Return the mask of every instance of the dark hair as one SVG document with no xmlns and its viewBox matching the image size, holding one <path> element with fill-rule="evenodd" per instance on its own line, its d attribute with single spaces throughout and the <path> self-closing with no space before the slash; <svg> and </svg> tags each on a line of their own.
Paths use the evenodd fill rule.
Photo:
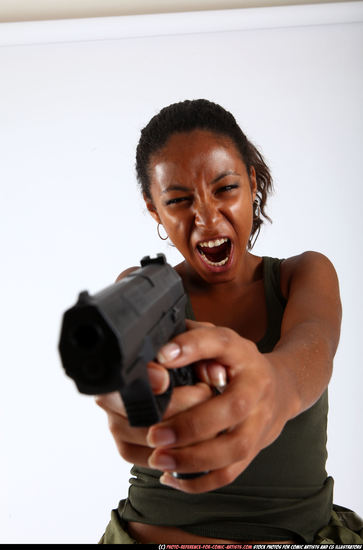
<svg viewBox="0 0 363 550">
<path fill-rule="evenodd" d="M 142 131 L 136 152 L 136 166 L 137 178 L 142 191 L 148 199 L 152 200 L 150 189 L 149 166 L 151 156 L 160 150 L 174 133 L 188 132 L 198 129 L 210 131 L 227 137 L 232 140 L 240 154 L 246 166 L 249 175 L 252 165 L 256 171 L 257 191 L 253 209 L 253 221 L 251 233 L 247 247 L 251 249 L 260 231 L 260 226 L 264 223 L 260 215 L 271 221 L 265 212 L 267 196 L 273 189 L 271 173 L 262 156 L 256 148 L 247 138 L 238 125 L 233 115 L 218 104 L 202 99 L 187 100 L 173 104 L 164 108 L 156 115 L 150 121 Z"/>
</svg>

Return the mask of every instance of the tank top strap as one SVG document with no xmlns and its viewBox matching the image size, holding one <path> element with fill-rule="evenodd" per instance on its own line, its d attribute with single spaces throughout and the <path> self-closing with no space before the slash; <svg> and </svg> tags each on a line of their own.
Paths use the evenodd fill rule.
<svg viewBox="0 0 363 550">
<path fill-rule="evenodd" d="M 260 351 L 266 353 L 272 350 L 280 338 L 281 330 L 281 324 L 284 311 L 287 301 L 282 294 L 280 286 L 280 267 L 283 259 L 263 256 L 263 268 L 264 286 L 267 314 L 267 329 L 263 338 L 259 341 L 257 345 Z"/>
<path fill-rule="evenodd" d="M 285 260 L 281 259 L 263 256 L 264 283 L 265 291 L 266 295 L 266 299 L 268 307 L 271 306 L 271 310 L 282 308 L 285 308 L 287 300 L 283 295 L 281 291 L 280 280 L 280 271 L 281 263 Z"/>
</svg>

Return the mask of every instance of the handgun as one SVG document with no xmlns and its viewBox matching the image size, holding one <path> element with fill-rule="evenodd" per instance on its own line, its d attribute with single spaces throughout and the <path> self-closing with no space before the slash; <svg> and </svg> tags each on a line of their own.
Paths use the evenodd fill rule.
<svg viewBox="0 0 363 550">
<path fill-rule="evenodd" d="M 155 396 L 150 386 L 147 369 L 148 362 L 155 359 L 160 348 L 176 335 L 185 331 L 185 310 L 187 299 L 181 278 L 167 262 L 164 254 L 158 254 L 154 259 L 146 255 L 141 261 L 141 266 L 119 281 L 92 295 L 85 291 L 81 292 L 75 305 L 66 311 L 63 316 L 59 344 L 59 352 L 66 374 L 74 380 L 80 393 L 92 395 L 97 395 L 115 391 L 120 392 L 131 426 L 148 426 L 160 422 L 170 399 L 174 386 L 191 385 L 197 381 L 192 365 L 170 370 L 170 384 L 165 393 Z"/>
</svg>

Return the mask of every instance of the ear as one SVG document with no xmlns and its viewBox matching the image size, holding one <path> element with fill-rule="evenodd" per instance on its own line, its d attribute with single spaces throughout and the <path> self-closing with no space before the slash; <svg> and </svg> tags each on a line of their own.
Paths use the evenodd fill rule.
<svg viewBox="0 0 363 550">
<path fill-rule="evenodd" d="M 256 172 L 254 166 L 251 166 L 250 169 L 249 180 L 250 178 L 250 184 L 253 201 L 254 201 L 256 196 L 257 190 L 257 183 Z"/>
<path fill-rule="evenodd" d="M 145 193 L 143 193 L 143 197 L 147 208 L 149 212 L 154 219 L 157 223 L 161 223 L 161 221 L 158 214 L 156 209 L 151 199 L 148 198 Z"/>
</svg>

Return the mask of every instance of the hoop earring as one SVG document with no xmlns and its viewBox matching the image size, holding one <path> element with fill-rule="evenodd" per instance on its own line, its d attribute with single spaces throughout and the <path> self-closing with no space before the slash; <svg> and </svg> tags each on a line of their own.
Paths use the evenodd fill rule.
<svg viewBox="0 0 363 550">
<path fill-rule="evenodd" d="M 160 233 L 159 226 L 163 224 L 158 223 L 157 227 L 157 231 L 158 235 L 161 240 L 167 240 L 168 238 L 168 234 L 166 237 L 162 237 Z"/>
<path fill-rule="evenodd" d="M 259 219 L 260 218 L 261 210 L 259 201 L 255 200 L 253 204 L 254 210 L 253 214 L 255 219 Z"/>
</svg>

